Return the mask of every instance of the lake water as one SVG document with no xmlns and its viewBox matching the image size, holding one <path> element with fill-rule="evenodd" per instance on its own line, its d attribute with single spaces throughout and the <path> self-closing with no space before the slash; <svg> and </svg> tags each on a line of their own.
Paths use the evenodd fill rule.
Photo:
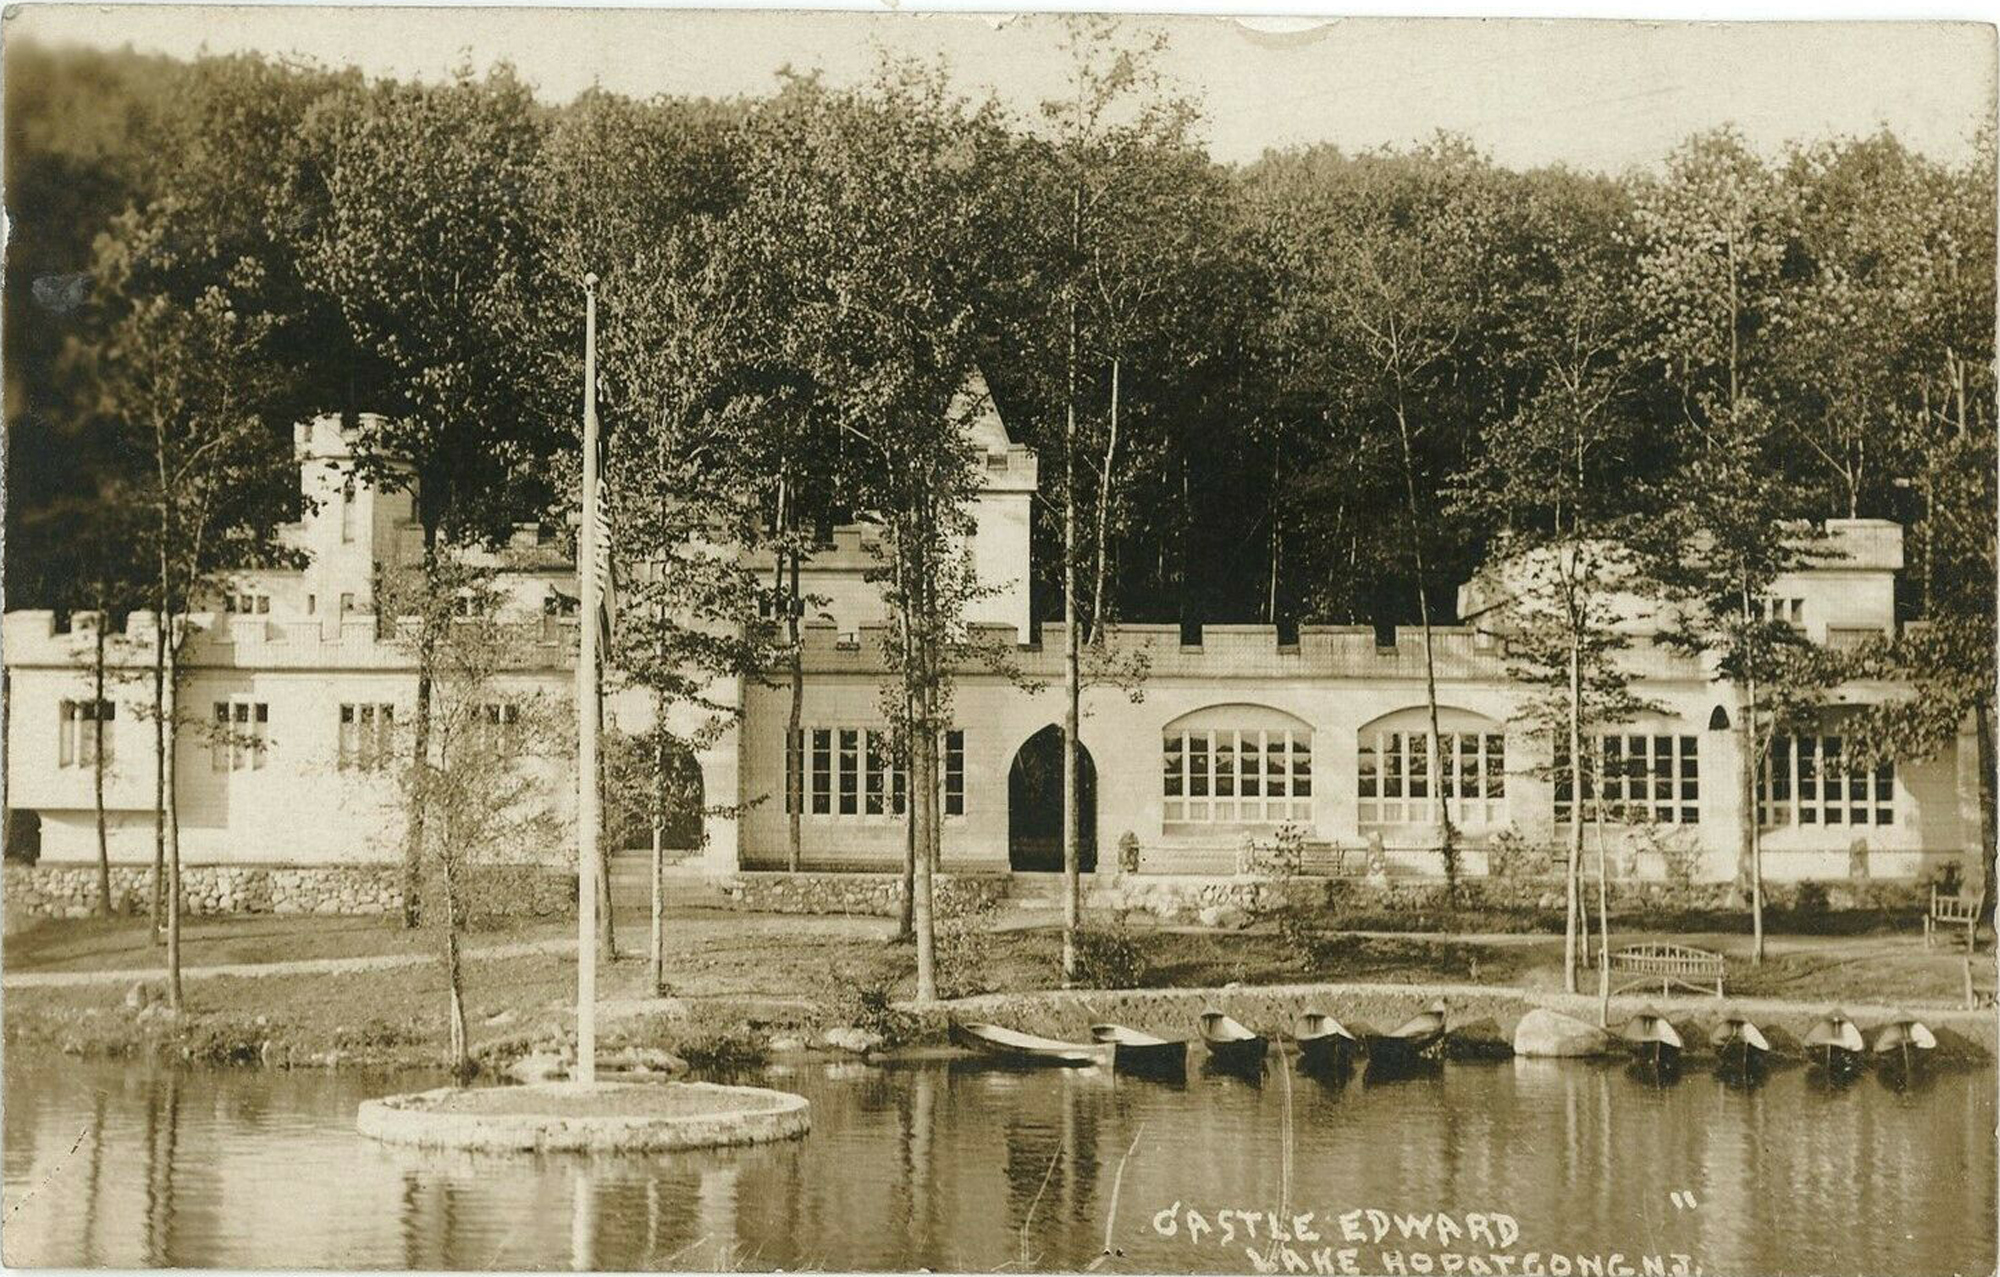
<svg viewBox="0 0 2000 1277">
<path fill-rule="evenodd" d="M 1195 1072 L 1180 1086 L 1086 1072 L 1015 1073 L 941 1062 L 890 1068 L 816 1064 L 771 1070 L 764 1079 L 812 1099 L 814 1130 L 798 1142 L 740 1150 L 639 1158 L 503 1157 L 423 1153 L 382 1147 L 352 1133 L 359 1100 L 431 1083 L 409 1076 L 159 1068 L 10 1057 L 4 1085 L 4 1253 L 9 1265 L 465 1268 L 1061 1269 L 1089 1266 L 1112 1236 L 1105 1271 L 1224 1272 L 1274 1263 L 1432 1275 L 1673 1271 L 1720 1273 L 1993 1273 L 1996 1264 L 1995 1075 L 1991 1068 L 1938 1074 L 1918 1089 L 1897 1093 L 1872 1076 L 1832 1089 L 1800 1068 L 1776 1073 L 1755 1091 L 1727 1089 L 1704 1070 L 1656 1087 L 1621 1066 L 1523 1061 L 1450 1065 L 1432 1075 L 1379 1086 L 1356 1077 L 1336 1086 L 1278 1069 L 1258 1083 Z M 1289 1222 L 1274 1250 L 1267 1211 Z"/>
</svg>

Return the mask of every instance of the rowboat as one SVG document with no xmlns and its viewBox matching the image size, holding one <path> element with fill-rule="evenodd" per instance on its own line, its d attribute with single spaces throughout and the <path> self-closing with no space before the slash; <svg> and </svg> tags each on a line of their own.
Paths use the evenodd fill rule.
<svg viewBox="0 0 2000 1277">
<path fill-rule="evenodd" d="M 1760 1028 L 1753 1021 L 1740 1017 L 1729 1017 L 1716 1026 L 1710 1035 L 1710 1044 L 1717 1054 L 1720 1066 L 1726 1072 L 1747 1073 L 1761 1065 L 1771 1048 Z"/>
<path fill-rule="evenodd" d="M 1906 1075 L 1911 1072 L 1922 1053 L 1936 1049 L 1937 1041 L 1931 1030 L 1921 1022 L 1900 1012 L 1877 1030 L 1870 1048 L 1885 1067 L 1900 1067 Z"/>
<path fill-rule="evenodd" d="M 1091 1032 L 1095 1043 L 1111 1045 L 1114 1049 L 1114 1065 L 1121 1071 L 1159 1075 L 1184 1073 L 1188 1047 L 1185 1040 L 1168 1040 L 1114 1023 L 1101 1023 L 1092 1026 Z"/>
<path fill-rule="evenodd" d="M 1222 1067 L 1245 1068 L 1262 1065 L 1266 1050 L 1266 1039 L 1222 1012 L 1212 1010 L 1201 1014 L 1199 1021 L 1199 1030 L 1212 1061 Z"/>
<path fill-rule="evenodd" d="M 987 1023 L 961 1023 L 953 1021 L 948 1027 L 952 1042 L 984 1055 L 1020 1065 L 1071 1067 L 1095 1065 L 1109 1067 L 1114 1063 L 1116 1047 L 1106 1043 L 1075 1043 L 1024 1033 Z"/>
<path fill-rule="evenodd" d="M 1672 1068 L 1678 1061 L 1684 1044 L 1680 1035 L 1671 1022 L 1649 1006 L 1630 1017 L 1618 1034 L 1631 1048 L 1640 1061 L 1656 1069 Z"/>
<path fill-rule="evenodd" d="M 1336 1065 L 1361 1045 L 1359 1039 L 1334 1017 L 1318 1012 L 1307 1012 L 1296 1018 L 1292 1036 L 1299 1046 L 1302 1066 L 1308 1068 L 1323 1068 Z"/>
<path fill-rule="evenodd" d="M 1447 1008 L 1443 999 L 1437 999 L 1416 1016 L 1384 1034 L 1369 1034 L 1365 1040 L 1371 1063 L 1390 1065 L 1411 1061 L 1433 1051 L 1442 1041 L 1447 1029 Z"/>
<path fill-rule="evenodd" d="M 1847 1073 L 1858 1068 L 1864 1048 L 1863 1038 L 1857 1026 L 1839 1010 L 1835 1010 L 1817 1022 L 1804 1039 L 1804 1045 L 1813 1061 L 1819 1064 L 1829 1073 Z"/>
</svg>

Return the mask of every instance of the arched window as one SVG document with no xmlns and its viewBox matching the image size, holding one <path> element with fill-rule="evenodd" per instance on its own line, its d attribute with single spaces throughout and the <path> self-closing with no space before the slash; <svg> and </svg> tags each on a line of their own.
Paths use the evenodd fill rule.
<svg viewBox="0 0 2000 1277">
<path fill-rule="evenodd" d="M 1312 764 L 1312 729 L 1303 719 L 1270 707 L 1250 704 L 1211 706 L 1177 718 L 1163 728 L 1162 749 L 1163 821 L 1166 825 L 1309 824 L 1313 821 Z"/>
<path fill-rule="evenodd" d="M 1362 829 L 1441 824 L 1439 797 L 1448 802 L 1453 824 L 1474 831 L 1506 822 L 1504 730 L 1497 721 L 1463 709 L 1439 707 L 1441 746 L 1433 760 L 1428 708 L 1412 707 L 1373 720 L 1359 731 L 1357 759 L 1357 818 Z M 1433 765 L 1439 776 L 1433 784 Z"/>
</svg>

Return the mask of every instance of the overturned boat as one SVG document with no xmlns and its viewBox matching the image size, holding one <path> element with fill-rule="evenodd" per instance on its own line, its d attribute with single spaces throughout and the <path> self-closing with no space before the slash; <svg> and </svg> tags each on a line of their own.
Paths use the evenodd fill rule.
<svg viewBox="0 0 2000 1277">
<path fill-rule="evenodd" d="M 1849 1074 L 1859 1069 L 1865 1045 L 1860 1030 L 1842 1011 L 1835 1010 L 1817 1022 L 1803 1040 L 1810 1059 L 1832 1075 Z"/>
<path fill-rule="evenodd" d="M 1358 1037 L 1334 1017 L 1318 1012 L 1306 1012 L 1294 1021 L 1292 1036 L 1300 1048 L 1301 1066 L 1310 1069 L 1331 1069 L 1349 1060 L 1361 1044 Z"/>
<path fill-rule="evenodd" d="M 1246 1069 L 1262 1066 L 1268 1045 L 1266 1038 L 1220 1011 L 1210 1009 L 1199 1017 L 1199 1031 L 1213 1063 L 1223 1068 Z"/>
<path fill-rule="evenodd" d="M 1186 1040 L 1167 1039 L 1114 1023 L 1101 1023 L 1092 1026 L 1091 1034 L 1097 1044 L 1110 1044 L 1114 1049 L 1114 1067 L 1120 1071 L 1158 1076 L 1185 1074 L 1188 1044 Z"/>
<path fill-rule="evenodd" d="M 1367 1035 L 1365 1042 L 1371 1065 L 1390 1067 L 1409 1063 L 1434 1054 L 1442 1043 L 1448 1027 L 1448 1014 L 1445 1002 L 1441 998 L 1434 1001 L 1420 1013 L 1385 1033 Z"/>
<path fill-rule="evenodd" d="M 1684 1045 L 1682 1037 L 1671 1022 L 1656 1010 L 1648 1007 L 1631 1016 L 1622 1027 L 1619 1035 L 1631 1049 L 1639 1061 L 1655 1069 L 1671 1069 L 1678 1064 Z"/>
<path fill-rule="evenodd" d="M 1732 1016 L 1725 1019 L 1710 1032 L 1710 1046 L 1716 1053 L 1719 1068 L 1726 1073 L 1746 1075 L 1763 1066 L 1771 1050 L 1770 1043 L 1758 1025 L 1746 1017 Z"/>
</svg>

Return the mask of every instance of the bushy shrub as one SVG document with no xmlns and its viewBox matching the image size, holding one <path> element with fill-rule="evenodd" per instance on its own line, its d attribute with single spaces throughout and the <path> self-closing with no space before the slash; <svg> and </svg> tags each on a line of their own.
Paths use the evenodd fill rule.
<svg viewBox="0 0 2000 1277">
<path fill-rule="evenodd" d="M 670 1049 L 692 1067 L 714 1072 L 722 1072 L 753 1068 L 762 1065 L 769 1056 L 764 1037 L 742 1021 L 717 1008 L 695 1002 L 686 1019 L 675 1024 Z"/>
<path fill-rule="evenodd" d="M 992 992 L 991 972 L 994 950 L 991 922 L 998 909 L 996 900 L 969 893 L 940 894 L 935 901 L 935 952 L 938 993 L 941 998 L 954 999 Z"/>
<path fill-rule="evenodd" d="M 1824 917 L 1829 912 L 1829 894 L 1825 883 L 1809 880 L 1798 884 L 1792 905 L 1792 911 L 1801 917 L 1812 918 Z"/>
<path fill-rule="evenodd" d="M 1142 948 L 1134 935 L 1121 926 L 1080 929 L 1076 937 L 1076 983 L 1085 988 L 1118 989 L 1139 987 L 1147 976 L 1148 966 Z"/>
<path fill-rule="evenodd" d="M 1555 861 L 1554 850 L 1545 844 L 1530 841 L 1510 826 L 1491 836 L 1487 843 L 1488 875 L 1493 878 L 1507 880 L 1542 877 L 1553 872 Z"/>
<path fill-rule="evenodd" d="M 879 973 L 853 983 L 844 1016 L 851 1025 L 879 1036 L 885 1046 L 895 1047 L 907 1044 L 918 1037 L 918 1022 L 914 1015 L 897 1007 L 892 981 Z"/>
</svg>

